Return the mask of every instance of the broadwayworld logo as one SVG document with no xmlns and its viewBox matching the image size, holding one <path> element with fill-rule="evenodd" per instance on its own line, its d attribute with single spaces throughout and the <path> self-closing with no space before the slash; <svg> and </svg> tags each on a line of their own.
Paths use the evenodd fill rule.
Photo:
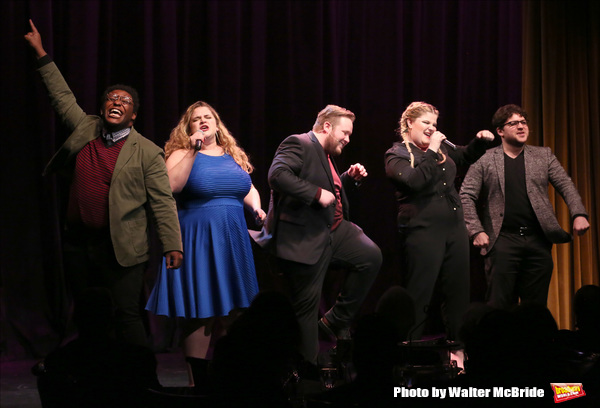
<svg viewBox="0 0 600 408">
<path fill-rule="evenodd" d="M 555 403 L 559 403 L 581 397 L 586 395 L 581 383 L 551 383 L 551 386 L 554 392 L 554 399 Z"/>
</svg>

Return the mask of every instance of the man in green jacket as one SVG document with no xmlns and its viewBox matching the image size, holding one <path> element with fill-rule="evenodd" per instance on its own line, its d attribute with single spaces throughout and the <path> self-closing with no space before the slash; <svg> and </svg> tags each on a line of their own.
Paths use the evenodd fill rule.
<svg viewBox="0 0 600 408">
<path fill-rule="evenodd" d="M 139 105 L 139 99 L 136 90 L 126 85 L 113 85 L 104 92 L 99 116 L 87 115 L 79 106 L 61 73 L 43 47 L 41 36 L 30 19 L 31 30 L 24 38 L 35 51 L 42 80 L 48 91 L 52 106 L 72 133 L 47 165 L 45 174 L 64 169 L 71 175 L 71 183 L 64 240 L 64 256 L 65 272 L 74 300 L 86 287 L 101 286 L 110 288 L 117 310 L 117 336 L 128 342 L 146 345 L 146 336 L 140 313 L 139 301 L 143 284 L 143 276 L 149 256 L 150 243 L 148 231 L 148 220 L 153 218 L 168 266 L 178 269 L 182 259 L 181 237 L 175 202 L 172 195 L 162 149 L 138 133 L 133 127 Z"/>
</svg>

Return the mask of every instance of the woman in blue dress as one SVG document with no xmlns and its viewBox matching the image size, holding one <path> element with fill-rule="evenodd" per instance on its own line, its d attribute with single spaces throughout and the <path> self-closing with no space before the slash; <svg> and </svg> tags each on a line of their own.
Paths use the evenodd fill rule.
<svg viewBox="0 0 600 408">
<path fill-rule="evenodd" d="M 184 252 L 184 259 L 179 269 L 167 269 L 164 261 L 146 308 L 158 315 L 183 318 L 182 337 L 182 350 L 188 362 L 206 358 L 215 321 L 222 318 L 224 327 L 241 309 L 248 307 L 258 291 L 258 286 L 250 240 L 244 214 L 244 208 L 251 211 L 259 225 L 264 221 L 266 214 L 261 208 L 260 196 L 251 181 L 249 174 L 253 168 L 247 156 L 227 129 L 216 111 L 207 103 L 199 101 L 189 107 L 173 130 L 165 146 L 166 162 L 171 188 L 176 198 Z"/>
</svg>

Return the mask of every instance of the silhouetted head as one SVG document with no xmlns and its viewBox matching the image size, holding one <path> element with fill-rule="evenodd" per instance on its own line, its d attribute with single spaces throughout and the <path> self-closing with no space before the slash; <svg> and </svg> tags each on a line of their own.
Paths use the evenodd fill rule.
<svg viewBox="0 0 600 408">
<path fill-rule="evenodd" d="M 589 330 L 600 331 L 600 286 L 592 285 L 583 285 L 575 294 L 573 303 L 577 327 L 584 330 Z"/>
</svg>

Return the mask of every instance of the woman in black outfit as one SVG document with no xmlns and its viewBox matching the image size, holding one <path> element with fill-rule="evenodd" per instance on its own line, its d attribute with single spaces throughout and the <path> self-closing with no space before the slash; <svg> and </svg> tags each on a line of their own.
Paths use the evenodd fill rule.
<svg viewBox="0 0 600 408">
<path fill-rule="evenodd" d="M 428 317 L 427 311 L 435 290 L 441 293 L 442 315 L 449 339 L 456 339 L 463 315 L 468 307 L 470 300 L 469 241 L 459 197 L 454 184 L 458 165 L 467 165 L 474 162 L 485 153 L 487 141 L 494 140 L 493 134 L 486 130 L 481 130 L 467 147 L 442 144 L 447 137 L 437 130 L 438 109 L 424 102 L 412 102 L 400 117 L 398 133 L 401 138 L 385 154 L 386 174 L 395 186 L 399 210 L 397 219 L 406 269 L 405 285 L 415 302 L 416 324 L 408 338 L 413 340 L 421 338 L 425 321 Z"/>
</svg>

